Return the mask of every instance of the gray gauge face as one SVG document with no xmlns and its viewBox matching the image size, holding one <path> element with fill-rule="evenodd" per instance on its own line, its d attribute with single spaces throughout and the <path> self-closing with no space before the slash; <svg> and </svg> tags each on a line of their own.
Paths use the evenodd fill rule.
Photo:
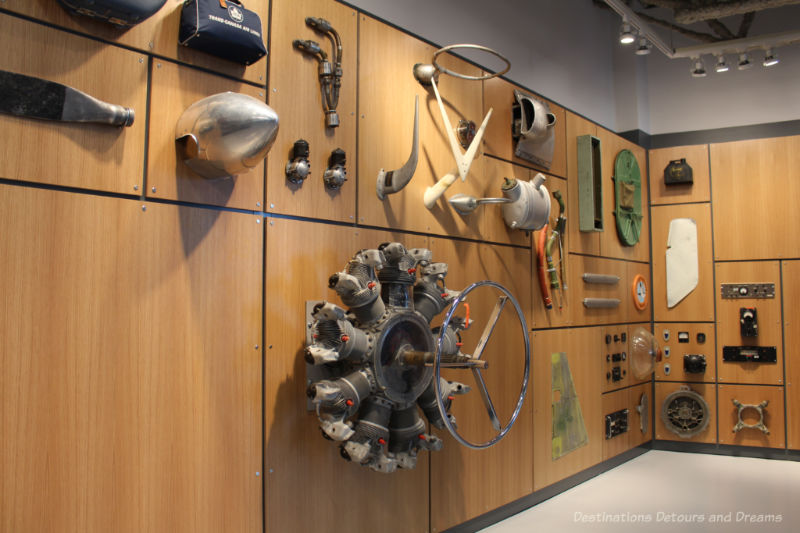
<svg viewBox="0 0 800 533">
<path fill-rule="evenodd" d="M 410 403 L 416 400 L 430 382 L 434 371 L 431 366 L 409 365 L 403 364 L 401 354 L 408 350 L 431 352 L 435 349 L 434 340 L 426 323 L 416 314 L 411 312 L 396 315 L 389 320 L 384 327 L 378 341 L 374 364 L 378 383 L 387 397 L 395 402 Z"/>
<path fill-rule="evenodd" d="M 639 303 L 644 304 L 646 301 L 647 291 L 646 286 L 644 281 L 639 281 L 636 286 L 636 296 Z"/>
</svg>

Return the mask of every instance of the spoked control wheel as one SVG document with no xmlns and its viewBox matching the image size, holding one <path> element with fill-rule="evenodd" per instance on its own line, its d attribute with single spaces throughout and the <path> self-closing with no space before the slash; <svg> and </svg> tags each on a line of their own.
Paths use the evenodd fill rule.
<svg viewBox="0 0 800 533">
<path fill-rule="evenodd" d="M 442 325 L 437 340 L 434 362 L 434 384 L 438 408 L 441 414 L 445 426 L 454 439 L 470 449 L 484 449 L 492 446 L 506 436 L 519 416 L 527 392 L 530 372 L 530 345 L 527 326 L 523 311 L 515 298 L 505 287 L 493 281 L 485 280 L 474 283 L 462 291 L 457 298 L 453 300 Z M 509 302 L 517 316 L 522 337 L 524 341 L 524 375 L 514 411 L 505 426 L 501 424 L 485 381 L 482 372 L 498 371 L 495 367 L 489 368 L 488 362 L 482 359 L 485 349 L 501 315 Z M 441 371 L 443 367 L 469 368 L 472 372 L 491 423 L 496 433 L 490 440 L 478 443 L 472 442 L 461 435 L 447 413 L 441 388 Z M 462 359 L 460 363 L 451 364 L 447 362 L 448 357 L 445 352 L 446 334 L 457 310 L 470 293 L 479 289 L 492 290 L 500 293 L 498 299 L 474 351 L 466 362 Z"/>
</svg>

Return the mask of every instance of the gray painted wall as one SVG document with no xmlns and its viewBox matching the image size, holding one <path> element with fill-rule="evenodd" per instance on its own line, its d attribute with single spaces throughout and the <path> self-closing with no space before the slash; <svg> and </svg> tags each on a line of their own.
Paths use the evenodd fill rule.
<svg viewBox="0 0 800 533">
<path fill-rule="evenodd" d="M 622 47 L 615 42 L 620 20 L 616 14 L 592 6 L 592 0 L 501 0 L 493 2 L 481 0 L 346 0 L 351 4 L 439 45 L 467 42 L 486 45 L 504 54 L 511 60 L 512 68 L 507 77 L 614 131 L 641 130 L 654 135 L 659 134 L 794 120 L 800 119 L 800 44 L 779 49 L 781 63 L 769 69 L 757 65 L 746 71 L 733 70 L 720 75 L 713 71 L 714 59 L 709 56 L 704 57 L 708 74 L 706 78 L 695 79 L 689 74 L 690 62 L 685 59 L 670 60 L 655 50 L 647 57 L 636 56 L 631 48 Z M 750 34 L 800 28 L 800 5 L 777 12 L 762 12 L 757 19 Z M 499 64 L 487 56 L 470 56 L 477 62 L 491 68 Z M 681 40 L 680 36 L 669 36 L 677 47 L 697 43 Z M 700 24 L 699 30 L 708 31 Z"/>
</svg>

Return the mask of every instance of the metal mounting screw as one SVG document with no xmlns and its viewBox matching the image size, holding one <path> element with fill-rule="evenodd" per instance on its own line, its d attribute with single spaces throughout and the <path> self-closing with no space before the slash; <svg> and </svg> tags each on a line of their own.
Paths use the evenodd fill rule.
<svg viewBox="0 0 800 533">
<path fill-rule="evenodd" d="M 255 344 L 254 347 L 255 350 L 258 350 L 259 349 L 259 345 L 257 344 Z"/>
<path fill-rule="evenodd" d="M 256 204 L 257 207 L 260 207 L 261 206 L 261 202 L 259 201 L 257 201 Z"/>
<path fill-rule="evenodd" d="M 162 66 L 161 63 L 157 63 L 157 65 L 156 65 L 159 70 Z"/>
<path fill-rule="evenodd" d="M 151 40 L 148 44 L 149 48 L 153 49 L 154 47 L 154 42 L 152 41 Z"/>
<path fill-rule="evenodd" d="M 146 205 L 142 205 L 141 209 L 143 210 L 141 211 L 146 211 L 147 207 Z"/>
<path fill-rule="evenodd" d="M 275 205 L 272 203 L 270 203 L 270 208 L 273 209 L 275 208 Z"/>
<path fill-rule="evenodd" d="M 137 191 L 139 190 L 139 186 L 138 185 L 134 185 L 133 188 L 136 192 Z"/>
<path fill-rule="evenodd" d="M 139 61 L 140 64 L 142 64 L 144 60 L 144 59 L 140 57 L 138 61 Z"/>
<path fill-rule="evenodd" d="M 255 221 L 257 222 L 255 223 L 260 224 L 261 221 L 260 218 Z"/>
<path fill-rule="evenodd" d="M 152 193 L 156 193 L 156 186 L 152 186 L 151 191 Z"/>
</svg>

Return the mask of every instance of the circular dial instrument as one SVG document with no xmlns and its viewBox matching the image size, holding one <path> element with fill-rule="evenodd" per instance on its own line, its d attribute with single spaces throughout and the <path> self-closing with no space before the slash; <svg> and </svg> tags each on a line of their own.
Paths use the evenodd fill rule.
<svg viewBox="0 0 800 533">
<path fill-rule="evenodd" d="M 637 274 L 634 279 L 632 285 L 632 292 L 634 304 L 638 310 L 643 310 L 647 307 L 648 301 L 648 289 L 646 281 L 642 275 Z"/>
</svg>

